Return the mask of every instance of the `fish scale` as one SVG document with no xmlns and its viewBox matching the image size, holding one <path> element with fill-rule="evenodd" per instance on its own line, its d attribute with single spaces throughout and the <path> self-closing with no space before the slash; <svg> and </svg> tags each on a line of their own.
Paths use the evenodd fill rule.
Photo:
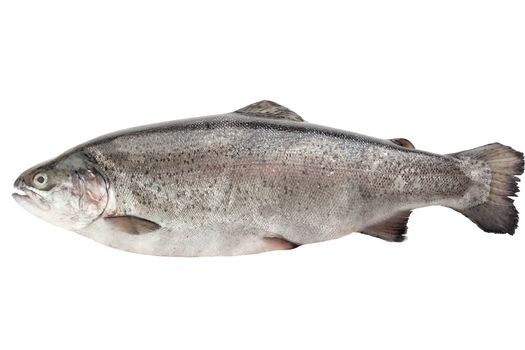
<svg viewBox="0 0 525 350">
<path fill-rule="evenodd" d="M 396 145 L 388 146 L 388 152 L 397 154 L 390 157 L 391 161 L 381 161 L 373 178 L 362 177 L 362 173 L 371 173 L 363 164 L 368 164 L 370 158 L 379 159 L 378 153 L 384 152 L 386 142 L 368 142 L 360 141 L 348 144 L 347 139 L 360 137 L 344 133 L 340 137 L 324 136 L 321 129 L 308 128 L 287 130 L 285 122 L 276 123 L 272 120 L 263 130 L 254 128 L 252 122 L 259 127 L 263 122 L 257 118 L 249 118 L 239 115 L 225 115 L 194 121 L 185 131 L 170 130 L 160 134 L 146 131 L 118 138 L 86 149 L 104 169 L 113 186 L 118 208 L 128 215 L 147 218 L 162 225 L 177 227 L 181 223 L 193 226 L 212 226 L 216 224 L 242 221 L 243 218 L 250 217 L 246 225 L 255 226 L 265 235 L 273 231 L 290 240 L 301 244 L 314 242 L 318 230 L 326 231 L 325 235 L 335 238 L 344 227 L 362 229 L 351 203 L 357 203 L 361 210 L 379 206 L 389 195 L 404 194 L 395 182 L 403 166 L 399 158 L 408 152 Z M 426 193 L 419 191 L 419 195 L 428 201 L 434 176 L 423 177 L 422 173 L 433 174 L 441 167 L 447 171 L 454 170 L 457 177 L 465 177 L 459 169 L 453 169 L 452 160 L 420 152 L 417 159 L 411 151 L 409 167 L 415 165 L 420 158 L 416 175 L 427 189 Z M 304 221 L 317 214 L 319 218 L 308 230 L 314 232 L 289 233 L 292 227 L 305 228 Z M 127 155 L 142 150 L 148 153 L 148 161 L 130 159 Z M 161 198 L 151 187 L 159 183 L 167 195 Z M 133 179 L 119 177 L 120 169 L 125 169 L 137 178 Z M 407 205 L 418 201 L 418 197 L 403 200 Z M 228 205 L 213 205 L 222 202 L 226 193 Z M 280 225 L 265 222 L 272 217 Z M 310 203 L 308 213 L 301 203 Z M 393 210 L 384 209 L 386 216 L 391 215 Z M 203 159 L 199 154 L 214 154 Z M 462 194 L 465 187 L 455 189 Z M 450 180 L 451 185 L 462 183 Z M 405 196 L 411 188 L 407 184 Z M 160 206 L 168 211 L 157 211 Z M 330 220 L 336 222 L 328 228 Z M 133 145 L 134 151 L 126 145 Z M 379 193 L 383 196 L 370 196 Z"/>
</svg>

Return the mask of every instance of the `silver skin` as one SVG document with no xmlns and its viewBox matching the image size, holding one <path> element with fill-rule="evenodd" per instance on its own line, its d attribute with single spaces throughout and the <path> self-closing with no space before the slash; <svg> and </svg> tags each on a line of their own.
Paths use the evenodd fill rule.
<svg viewBox="0 0 525 350">
<path fill-rule="evenodd" d="M 479 162 L 405 148 L 388 141 L 324 127 L 288 118 L 281 119 L 235 112 L 221 115 L 176 121 L 127 130 L 104 136 L 81 145 L 44 164 L 39 165 L 23 173 L 14 186 L 24 194 L 14 194 L 15 199 L 33 214 L 56 225 L 75 231 L 106 245 L 131 252 L 167 256 L 205 256 L 250 254 L 335 239 L 353 232 L 359 232 L 400 212 L 433 205 L 441 205 L 459 210 L 483 203 L 489 195 L 490 173 L 487 165 Z M 149 232 L 126 232 L 106 218 L 131 216 L 155 223 L 160 226 Z M 42 173 L 46 178 L 45 184 L 40 184 Z"/>
</svg>

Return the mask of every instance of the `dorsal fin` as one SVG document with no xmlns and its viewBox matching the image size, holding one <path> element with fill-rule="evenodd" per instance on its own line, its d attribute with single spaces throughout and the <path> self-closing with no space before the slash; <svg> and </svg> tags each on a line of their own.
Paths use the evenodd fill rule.
<svg viewBox="0 0 525 350">
<path fill-rule="evenodd" d="M 405 240 L 405 235 L 407 231 L 407 225 L 408 221 L 411 211 L 403 211 L 390 218 L 366 228 L 361 233 L 369 235 L 375 237 L 380 238 L 387 241 L 396 242 L 401 242 Z"/>
<path fill-rule="evenodd" d="M 415 147 L 409 140 L 402 138 L 397 138 L 389 140 L 391 141 L 391 142 L 399 146 L 409 149 L 415 149 Z"/>
<path fill-rule="evenodd" d="M 263 100 L 249 105 L 234 112 L 248 116 L 267 118 L 278 119 L 283 119 L 300 122 L 305 122 L 302 118 L 294 112 L 285 107 L 278 104 L 274 102 L 266 100 Z"/>
</svg>

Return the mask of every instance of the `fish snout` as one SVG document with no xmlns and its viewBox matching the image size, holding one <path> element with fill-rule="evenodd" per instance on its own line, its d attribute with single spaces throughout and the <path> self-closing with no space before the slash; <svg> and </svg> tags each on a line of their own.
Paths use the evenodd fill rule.
<svg viewBox="0 0 525 350">
<path fill-rule="evenodd" d="M 25 181 L 25 174 L 23 173 L 16 179 L 13 185 L 15 192 L 11 194 L 13 198 L 18 201 L 23 199 L 24 200 L 29 199 L 29 197 L 27 193 L 27 185 Z"/>
<path fill-rule="evenodd" d="M 22 191 L 32 187 L 31 185 L 34 172 L 31 168 L 18 176 L 13 185 L 15 189 Z"/>
<path fill-rule="evenodd" d="M 26 186 L 25 181 L 23 174 L 16 179 L 13 185 L 14 188 L 16 189 L 20 189 Z"/>
<path fill-rule="evenodd" d="M 12 195 L 12 197 L 16 200 L 27 196 L 27 186 L 25 178 L 25 173 L 22 173 L 15 181 L 13 185 L 15 191 Z"/>
<path fill-rule="evenodd" d="M 18 202 L 34 203 L 40 200 L 41 196 L 35 192 L 31 185 L 30 186 L 31 180 L 32 172 L 26 171 L 19 176 L 15 181 L 13 185 L 15 190 L 15 191 L 11 196 Z"/>
</svg>

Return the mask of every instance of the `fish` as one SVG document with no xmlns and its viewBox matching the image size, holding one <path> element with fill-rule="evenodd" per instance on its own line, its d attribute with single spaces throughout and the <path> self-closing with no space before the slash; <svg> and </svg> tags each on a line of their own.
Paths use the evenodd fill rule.
<svg viewBox="0 0 525 350">
<path fill-rule="evenodd" d="M 408 219 L 414 209 L 431 206 L 444 206 L 461 213 L 486 232 L 514 234 L 518 225 L 518 213 L 512 198 L 518 194 L 518 176 L 524 173 L 524 154 L 504 145 L 496 143 L 457 153 L 442 155 L 418 150 L 405 138 L 381 139 L 309 123 L 293 111 L 272 101 L 263 100 L 230 113 L 154 124 L 111 133 L 81 144 L 50 160 L 35 166 L 22 173 L 15 182 L 14 199 L 30 213 L 52 224 L 78 233 L 105 245 L 125 251 L 150 255 L 190 257 L 205 256 L 232 256 L 293 249 L 303 245 L 337 239 L 355 232 L 393 242 L 403 242 L 406 237 Z"/>
</svg>

